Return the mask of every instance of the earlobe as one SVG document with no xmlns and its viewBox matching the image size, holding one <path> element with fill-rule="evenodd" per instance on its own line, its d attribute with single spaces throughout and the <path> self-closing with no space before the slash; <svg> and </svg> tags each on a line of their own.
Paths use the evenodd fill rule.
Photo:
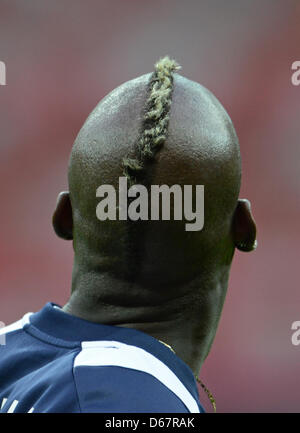
<svg viewBox="0 0 300 433">
<path fill-rule="evenodd" d="M 241 251 L 248 252 L 255 250 L 257 246 L 256 233 L 256 224 L 252 215 L 251 210 L 251 206 L 250 202 L 246 199 L 239 199 L 238 202 L 233 219 L 232 228 L 233 240 L 236 248 Z"/>
<path fill-rule="evenodd" d="M 52 220 L 53 227 L 57 236 L 63 239 L 68 240 L 73 240 L 73 225 L 72 212 L 72 208 L 70 200 L 69 192 L 61 192 L 58 197 L 57 202 L 56 208 L 53 215 Z"/>
</svg>

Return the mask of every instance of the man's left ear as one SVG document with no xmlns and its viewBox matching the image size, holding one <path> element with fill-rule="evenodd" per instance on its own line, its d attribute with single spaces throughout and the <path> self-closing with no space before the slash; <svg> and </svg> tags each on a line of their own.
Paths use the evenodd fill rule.
<svg viewBox="0 0 300 433">
<path fill-rule="evenodd" d="M 67 240 L 73 240 L 73 227 L 72 208 L 69 194 L 68 190 L 64 192 L 62 192 L 58 195 L 56 207 L 52 219 L 52 223 L 56 234 L 61 238 Z"/>
<path fill-rule="evenodd" d="M 233 240 L 236 248 L 241 251 L 248 252 L 255 250 L 257 246 L 256 233 L 256 224 L 251 211 L 251 206 L 250 202 L 246 199 L 239 199 L 237 205 L 234 215 L 233 219 L 232 228 Z"/>
</svg>

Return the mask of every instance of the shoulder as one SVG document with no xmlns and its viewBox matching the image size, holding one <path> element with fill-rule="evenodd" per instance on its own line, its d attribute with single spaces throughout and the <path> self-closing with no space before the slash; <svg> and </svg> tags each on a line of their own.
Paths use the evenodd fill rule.
<svg viewBox="0 0 300 433">
<path fill-rule="evenodd" d="M 73 373 L 80 406 L 83 412 L 199 412 L 197 402 L 171 369 L 156 357 L 142 348 L 116 341 L 93 341 L 91 342 L 82 342 L 82 350 L 74 357 Z"/>
</svg>

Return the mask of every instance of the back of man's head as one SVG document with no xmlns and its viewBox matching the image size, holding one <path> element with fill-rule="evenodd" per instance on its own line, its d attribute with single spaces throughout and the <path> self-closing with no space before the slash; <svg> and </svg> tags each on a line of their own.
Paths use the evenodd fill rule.
<svg viewBox="0 0 300 433">
<path fill-rule="evenodd" d="M 74 238 L 75 263 L 83 272 L 98 273 L 108 273 L 117 278 L 132 281 L 143 286 L 179 286 L 197 278 L 202 282 L 230 267 L 235 246 L 246 251 L 253 248 L 256 233 L 248 225 L 247 203 L 240 203 L 239 213 L 247 228 L 234 219 L 239 206 L 238 200 L 241 172 L 239 144 L 233 125 L 228 115 L 217 99 L 203 86 L 176 73 L 179 68 L 176 62 L 166 57 L 156 64 L 154 73 L 144 75 L 129 81 L 114 90 L 101 101 L 87 119 L 77 137 L 72 150 L 69 167 L 69 184 L 73 223 L 67 227 L 57 221 L 59 217 L 53 218 L 56 231 L 61 237 Z M 184 192 L 184 185 L 193 185 L 193 195 L 197 184 L 204 186 L 204 224 L 201 230 L 191 231 L 185 229 L 188 222 L 183 213 L 183 220 L 152 220 L 150 215 L 147 221 L 118 220 L 118 218 L 101 221 L 97 218 L 96 209 L 99 202 L 96 193 L 100 185 L 111 185 L 117 193 L 115 207 L 119 210 L 118 194 L 120 177 L 126 177 L 129 187 L 134 184 L 146 185 L 150 197 L 151 185 L 179 185 Z M 171 216 L 175 204 L 171 201 Z M 195 197 L 193 203 L 195 209 Z"/>
</svg>

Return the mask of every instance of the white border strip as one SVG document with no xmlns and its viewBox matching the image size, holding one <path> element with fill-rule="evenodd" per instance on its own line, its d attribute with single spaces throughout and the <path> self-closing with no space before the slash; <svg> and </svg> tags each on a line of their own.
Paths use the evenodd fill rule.
<svg viewBox="0 0 300 433">
<path fill-rule="evenodd" d="M 115 366 L 133 369 L 147 373 L 153 376 L 169 389 L 181 400 L 191 413 L 200 413 L 197 402 L 191 394 L 170 368 L 154 356 L 143 349 L 135 346 L 129 345 L 115 341 L 93 341 L 91 342 L 82 342 L 82 351 L 75 357 L 74 364 L 74 368 L 82 366 Z"/>
<path fill-rule="evenodd" d="M 3 335 L 17 330 L 21 329 L 28 323 L 30 323 L 29 317 L 34 313 L 30 312 L 23 316 L 23 318 L 5 327 L 1 328 L 0 329 L 0 335 Z"/>
</svg>

